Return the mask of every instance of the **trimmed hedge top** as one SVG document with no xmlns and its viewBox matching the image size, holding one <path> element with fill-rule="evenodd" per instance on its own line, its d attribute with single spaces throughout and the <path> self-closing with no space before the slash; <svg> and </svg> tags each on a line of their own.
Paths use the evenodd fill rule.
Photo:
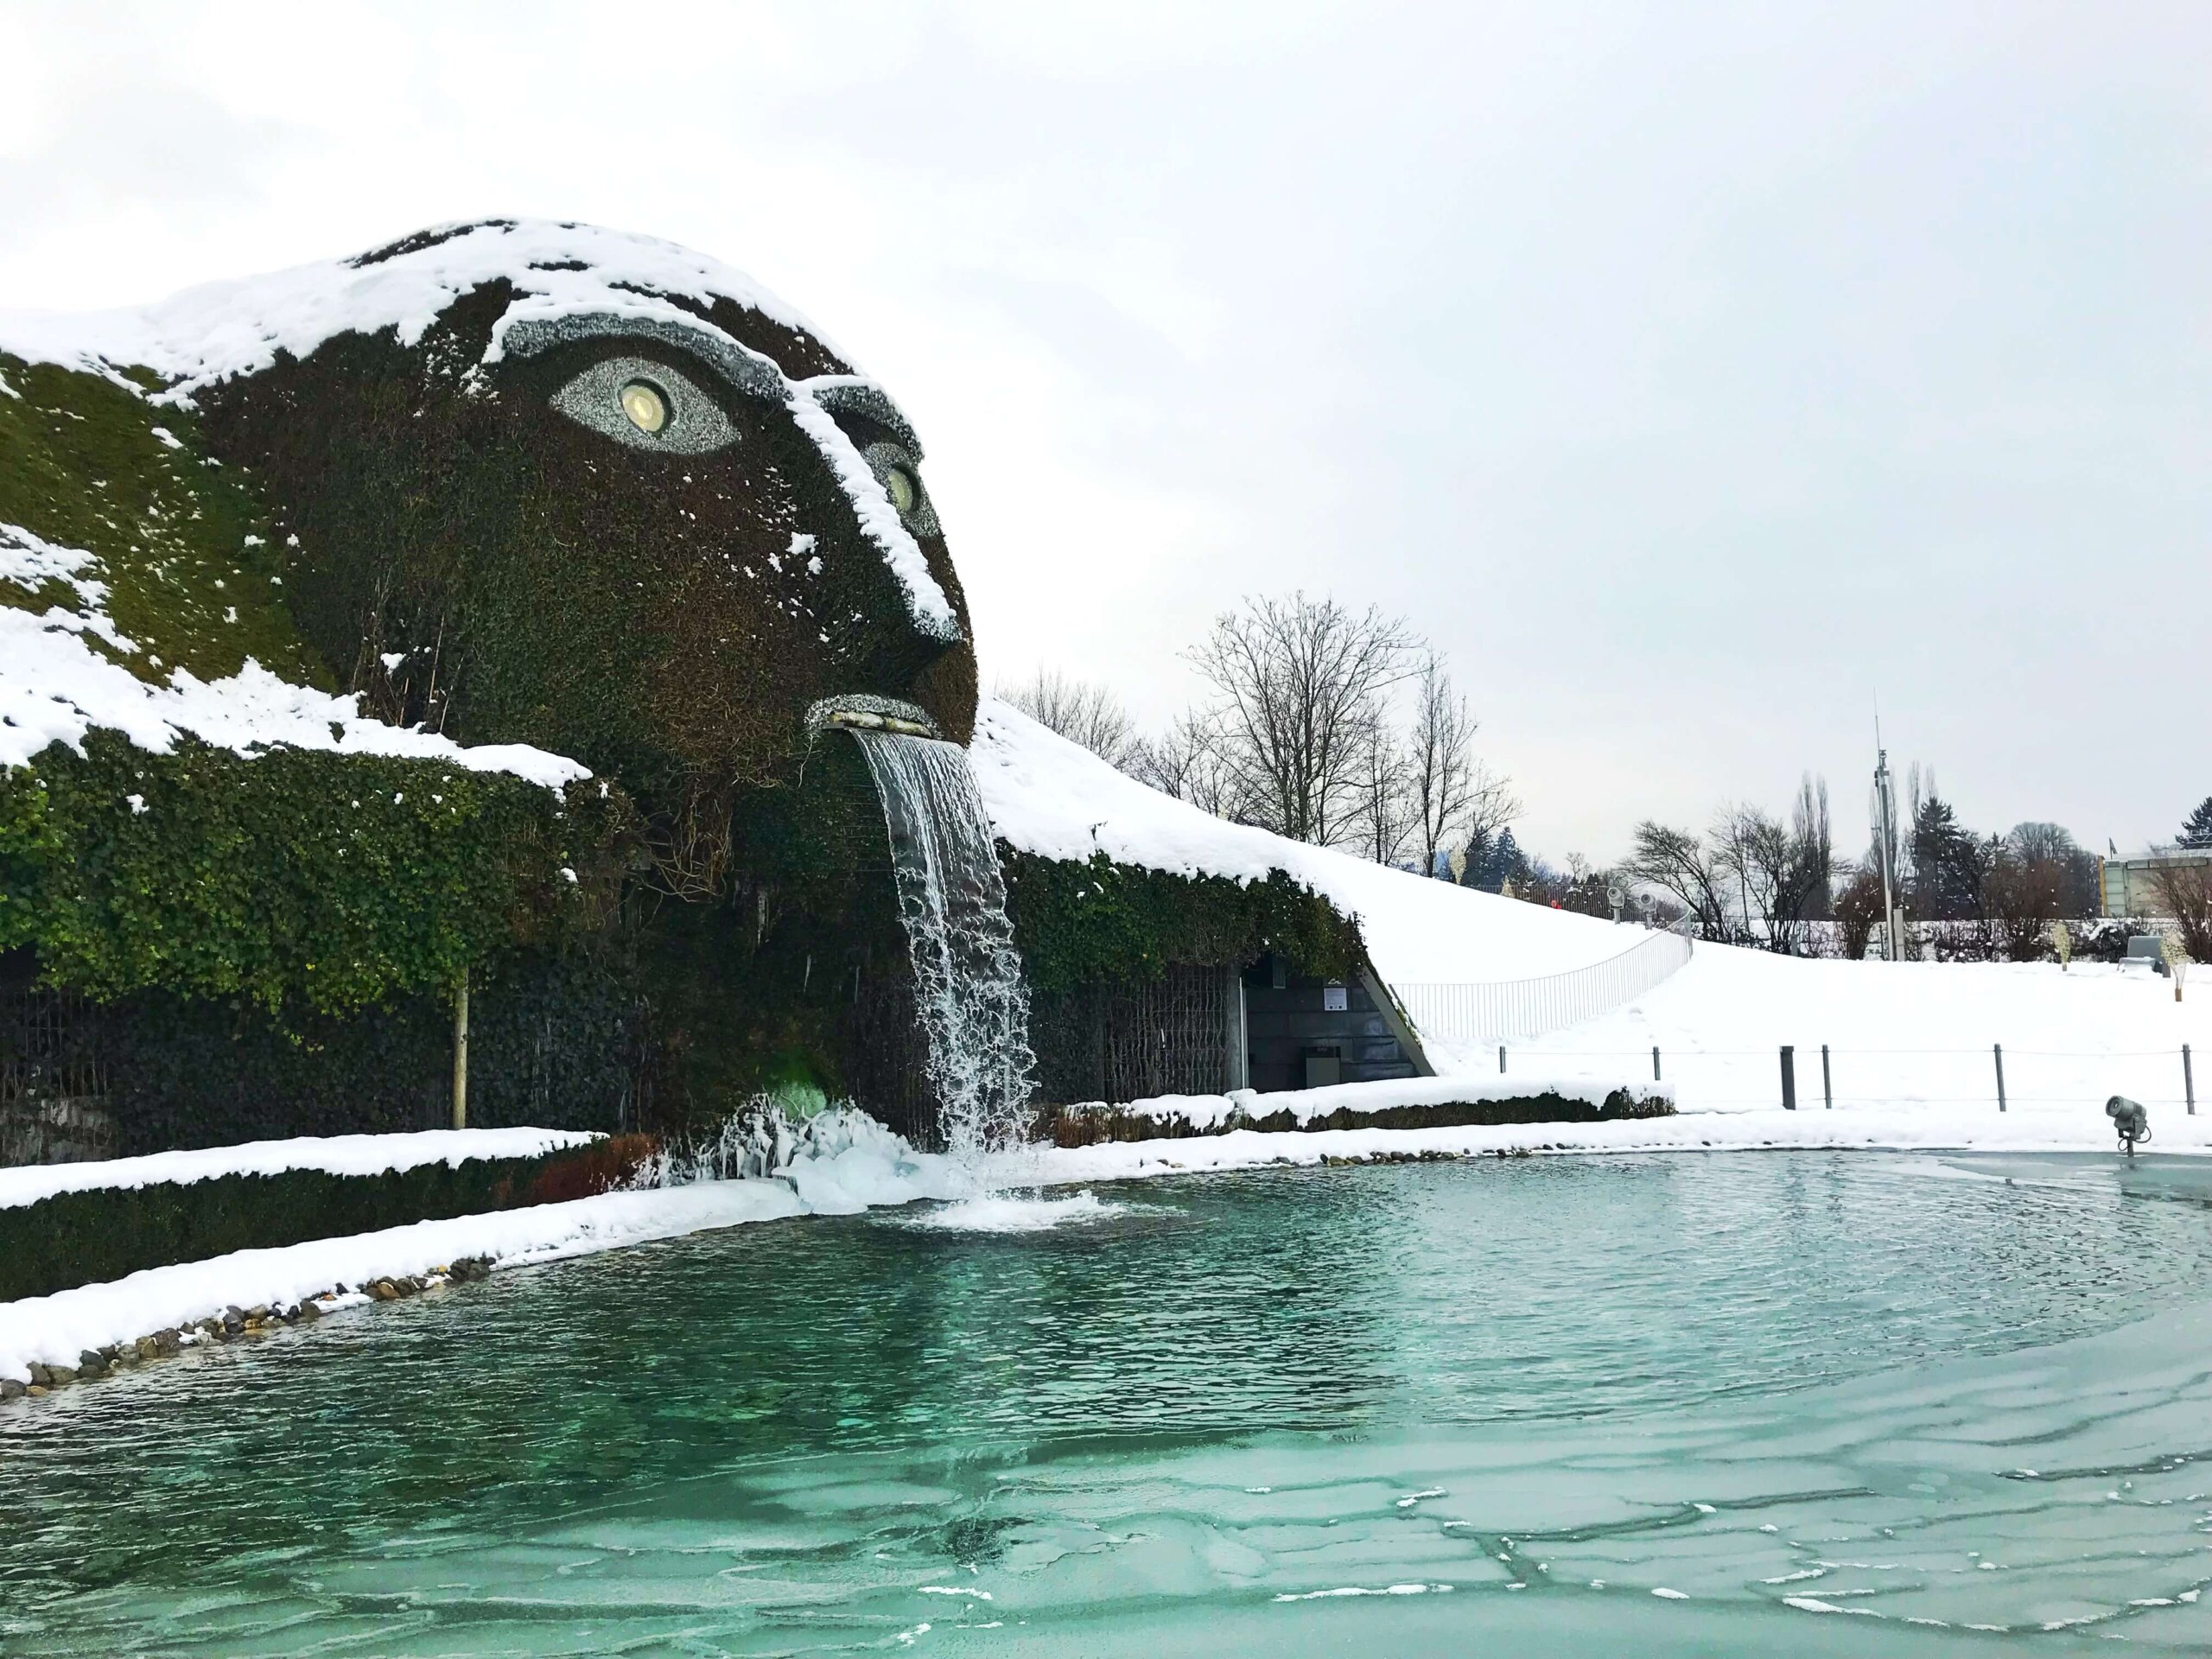
<svg viewBox="0 0 2212 1659">
<path fill-rule="evenodd" d="M 1219 875 L 1189 876 L 1115 862 L 1101 852 L 1084 862 L 1055 860 L 1017 850 L 1001 842 L 998 848 L 1025 974 L 1034 990 L 1065 992 L 1089 983 L 1156 981 L 1171 963 L 1244 965 L 1270 953 L 1284 956 L 1299 973 L 1331 979 L 1347 978 L 1366 958 L 1358 928 L 1325 898 L 1275 869 L 1263 880 L 1244 882 Z"/>
</svg>

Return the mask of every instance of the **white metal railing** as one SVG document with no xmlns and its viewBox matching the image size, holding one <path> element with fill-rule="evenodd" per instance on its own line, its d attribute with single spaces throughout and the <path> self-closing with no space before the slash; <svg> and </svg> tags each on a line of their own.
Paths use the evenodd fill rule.
<svg viewBox="0 0 2212 1659">
<path fill-rule="evenodd" d="M 1421 1035 L 1458 1039 L 1496 1038 L 1532 1035 L 1570 1026 L 1616 1008 L 1662 982 L 1690 960 L 1693 941 L 1674 931 L 1656 931 L 1615 957 L 1585 968 L 1540 978 L 1478 983 L 1400 983 L 1391 987 L 1409 1020 Z"/>
</svg>

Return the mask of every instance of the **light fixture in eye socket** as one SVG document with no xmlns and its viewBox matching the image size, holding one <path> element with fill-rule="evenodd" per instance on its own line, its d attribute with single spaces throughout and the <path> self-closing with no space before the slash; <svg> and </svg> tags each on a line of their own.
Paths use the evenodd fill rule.
<svg viewBox="0 0 2212 1659">
<path fill-rule="evenodd" d="M 548 401 L 563 415 L 633 450 L 665 455 L 699 455 L 722 450 L 738 442 L 740 435 L 721 404 L 673 363 L 627 355 L 607 356 L 575 373 Z"/>
<path fill-rule="evenodd" d="M 912 514 L 919 499 L 918 487 L 912 473 L 904 467 L 893 465 L 886 469 L 884 480 L 887 493 L 894 507 L 902 518 Z"/>
<path fill-rule="evenodd" d="M 658 388 L 643 380 L 631 380 L 621 387 L 618 398 L 623 413 L 633 426 L 647 434 L 658 434 L 667 424 L 669 411 L 668 399 Z"/>
<path fill-rule="evenodd" d="M 914 455 L 903 446 L 882 441 L 868 444 L 861 453 L 905 528 L 912 534 L 926 537 L 941 534 L 931 504 L 920 478 Z"/>
</svg>

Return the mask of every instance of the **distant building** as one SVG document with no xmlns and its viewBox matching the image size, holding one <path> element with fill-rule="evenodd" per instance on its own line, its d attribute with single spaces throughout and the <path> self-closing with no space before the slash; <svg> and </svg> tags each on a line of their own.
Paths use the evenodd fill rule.
<svg viewBox="0 0 2212 1659">
<path fill-rule="evenodd" d="M 2101 913 L 2107 917 L 2146 917 L 2171 913 L 2159 889 L 2157 873 L 2164 867 L 2212 868 L 2212 849 L 2158 849 L 2142 857 L 2133 859 L 2104 859 L 2098 861 Z"/>
</svg>

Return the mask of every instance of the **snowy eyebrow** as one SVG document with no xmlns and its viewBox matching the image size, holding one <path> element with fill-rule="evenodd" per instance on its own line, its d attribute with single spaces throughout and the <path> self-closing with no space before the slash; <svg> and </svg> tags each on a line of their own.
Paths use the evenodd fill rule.
<svg viewBox="0 0 2212 1659">
<path fill-rule="evenodd" d="M 917 435 L 894 402 L 875 382 L 854 375 L 824 375 L 798 382 L 798 388 L 812 396 L 817 403 L 834 415 L 854 414 L 865 417 L 891 431 L 915 463 L 924 459 L 924 451 Z"/>
<path fill-rule="evenodd" d="M 901 518 L 886 488 L 856 445 L 835 418 L 803 385 L 791 387 L 786 404 L 797 424 L 812 441 L 831 467 L 845 494 L 855 510 L 863 533 L 880 548 L 887 563 L 906 591 L 911 615 L 922 632 L 948 644 L 963 638 L 956 613 L 927 564 L 926 557 Z"/>
<path fill-rule="evenodd" d="M 910 615 L 922 632 L 945 644 L 964 637 L 956 613 L 879 477 L 832 413 L 838 405 L 864 413 L 911 440 L 911 429 L 886 394 L 858 377 L 827 376 L 794 384 L 770 358 L 747 348 L 712 324 L 655 310 L 575 312 L 515 318 L 495 341 L 495 350 L 525 357 L 562 345 L 614 338 L 646 339 L 675 346 L 702 359 L 741 391 L 782 404 L 828 461 L 867 538 L 875 544 L 906 594 Z"/>
<path fill-rule="evenodd" d="M 712 325 L 686 323 L 659 315 L 622 312 L 589 312 L 516 319 L 507 328 L 499 343 L 506 353 L 526 357 L 566 344 L 618 338 L 645 339 L 675 347 L 701 359 L 742 392 L 780 404 L 788 397 L 790 384 L 772 360 L 747 348 Z"/>
</svg>

